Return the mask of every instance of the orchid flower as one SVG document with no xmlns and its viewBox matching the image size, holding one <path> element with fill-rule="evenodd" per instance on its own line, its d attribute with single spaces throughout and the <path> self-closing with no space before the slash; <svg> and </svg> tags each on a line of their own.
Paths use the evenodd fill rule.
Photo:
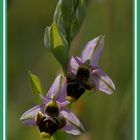
<svg viewBox="0 0 140 140">
<path fill-rule="evenodd" d="M 66 132 L 67 133 L 75 135 L 79 135 L 82 132 L 84 132 L 84 129 L 82 125 L 78 119 L 72 112 L 65 108 L 69 103 L 70 102 L 66 100 L 66 77 L 65 79 L 62 75 L 58 75 L 60 76 L 57 76 L 54 82 L 45 97 L 41 96 L 42 102 L 42 104 L 36 106 L 30 109 L 23 114 L 20 119 L 23 123 L 28 125 L 31 126 L 36 126 L 39 128 L 41 136 L 47 138 L 49 138 L 59 129 Z"/>
<path fill-rule="evenodd" d="M 71 58 L 69 62 L 67 80 L 67 99 L 70 101 L 74 101 L 76 100 L 87 90 L 97 89 L 107 94 L 112 94 L 115 89 L 115 87 L 112 81 L 102 70 L 98 65 L 99 59 L 102 53 L 102 51 L 104 47 L 104 38 L 103 36 L 99 36 L 92 40 L 87 43 L 84 50 L 83 51 L 81 57 L 77 57 L 77 56 Z"/>
</svg>

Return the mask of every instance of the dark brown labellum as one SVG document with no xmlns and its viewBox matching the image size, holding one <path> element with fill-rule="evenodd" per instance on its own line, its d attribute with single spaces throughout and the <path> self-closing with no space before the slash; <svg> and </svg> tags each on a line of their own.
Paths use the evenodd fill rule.
<svg viewBox="0 0 140 140">
<path fill-rule="evenodd" d="M 49 117 L 51 118 L 45 118 L 41 119 L 38 126 L 40 131 L 41 132 L 45 132 L 51 135 L 55 132 L 56 132 L 56 131 L 58 128 L 58 121 L 56 119 Z"/>
<path fill-rule="evenodd" d="M 70 72 L 67 76 L 67 96 L 71 97 L 76 100 L 84 93 L 86 89 L 90 89 L 92 88 L 91 85 L 87 84 L 87 82 L 89 78 L 89 72 L 90 74 L 89 70 L 88 66 L 87 66 L 84 64 L 80 66 L 77 72 L 76 77 L 74 74 L 70 74 Z"/>
<path fill-rule="evenodd" d="M 67 84 L 67 96 L 69 96 L 77 100 L 85 91 L 85 89 L 83 83 L 79 81 L 76 80 Z"/>
<path fill-rule="evenodd" d="M 78 70 L 76 76 L 77 79 L 81 81 L 87 81 L 89 77 L 89 71 L 87 67 L 83 66 L 81 66 Z"/>
<path fill-rule="evenodd" d="M 54 134 L 52 133 L 54 133 L 59 129 L 63 128 L 66 124 L 66 121 L 64 117 L 63 116 L 53 117 L 48 117 L 46 118 L 45 116 L 39 121 L 38 126 L 41 133 L 44 132 L 50 135 L 50 136 Z"/>
</svg>

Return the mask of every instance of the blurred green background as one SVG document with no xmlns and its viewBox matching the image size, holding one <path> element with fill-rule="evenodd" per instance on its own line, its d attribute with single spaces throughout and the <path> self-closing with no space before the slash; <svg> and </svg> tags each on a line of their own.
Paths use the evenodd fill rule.
<svg viewBox="0 0 140 140">
<path fill-rule="evenodd" d="M 132 4 L 131 0 L 88 0 L 87 5 L 86 16 L 81 29 L 79 33 L 73 41 L 71 49 L 71 54 L 79 56 L 83 48 L 86 43 L 93 38 L 101 34 L 105 35 L 105 48 L 101 59 L 100 64 L 103 69 L 113 80 L 116 86 L 116 90 L 113 94 L 109 96 L 97 91 L 93 94 L 84 94 L 73 107 L 72 109 L 83 123 L 85 127 L 86 132 L 84 135 L 67 138 L 67 140 L 131 140 L 132 134 Z M 52 23 L 53 14 L 58 0 L 10 0 L 8 7 L 8 140 L 40 140 L 40 137 L 37 128 L 25 126 L 19 120 L 19 119 L 23 112 L 35 105 L 32 93 L 29 85 L 28 76 L 28 71 L 30 70 L 39 76 L 47 92 L 57 74 L 61 71 L 60 66 L 55 59 L 47 50 L 44 46 L 43 40 L 45 27 Z"/>
</svg>

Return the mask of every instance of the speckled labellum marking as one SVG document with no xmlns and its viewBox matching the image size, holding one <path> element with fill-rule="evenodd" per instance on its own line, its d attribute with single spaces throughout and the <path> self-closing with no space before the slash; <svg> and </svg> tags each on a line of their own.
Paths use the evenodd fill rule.
<svg viewBox="0 0 140 140">
<path fill-rule="evenodd" d="M 73 101 L 78 99 L 85 91 L 87 89 L 92 89 L 92 87 L 88 84 L 89 74 L 90 73 L 89 68 L 86 63 L 82 65 L 81 65 L 78 70 L 76 76 L 74 75 L 69 73 L 67 76 L 67 97 L 68 95 L 67 99 L 69 100 L 73 100 Z"/>
<path fill-rule="evenodd" d="M 50 117 L 51 118 L 42 118 L 39 123 L 38 127 L 39 127 L 40 132 L 45 132 L 49 134 L 51 136 L 55 131 L 56 133 L 56 131 L 58 128 L 58 124 L 57 120 Z"/>
<path fill-rule="evenodd" d="M 64 117 L 60 116 L 56 117 L 52 117 L 48 116 L 47 117 L 43 114 L 39 112 L 38 114 L 37 112 L 36 123 L 40 131 L 41 135 L 41 136 L 45 137 L 50 138 L 53 134 L 54 133 L 59 129 L 63 128 L 66 124 L 66 121 Z"/>
<path fill-rule="evenodd" d="M 67 89 L 67 96 L 74 98 L 76 101 L 85 91 L 85 89 L 83 83 L 77 80 L 74 81 L 69 83 L 68 82 Z"/>
</svg>

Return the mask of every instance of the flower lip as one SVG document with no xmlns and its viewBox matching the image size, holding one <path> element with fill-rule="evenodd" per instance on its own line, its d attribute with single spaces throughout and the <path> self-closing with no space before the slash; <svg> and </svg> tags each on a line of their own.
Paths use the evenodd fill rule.
<svg viewBox="0 0 140 140">
<path fill-rule="evenodd" d="M 76 76 L 77 79 L 81 81 L 87 81 L 89 77 L 90 71 L 89 72 L 89 68 L 86 64 L 82 64 L 78 69 Z"/>
<path fill-rule="evenodd" d="M 70 101 L 76 101 L 85 91 L 84 85 L 83 84 L 85 83 L 78 81 L 76 78 L 75 81 L 69 82 L 67 85 L 67 99 Z"/>
<path fill-rule="evenodd" d="M 44 132 L 43 134 L 45 134 L 46 132 L 47 136 L 51 135 L 50 136 L 56 131 L 58 127 L 57 126 L 58 124 L 56 120 L 49 116 L 45 116 L 43 113 L 39 112 L 36 114 L 35 122 L 36 120 L 36 125 L 37 125 L 41 133 Z"/>
<path fill-rule="evenodd" d="M 38 127 L 40 131 L 41 132 L 45 132 L 51 135 L 55 132 L 56 132 L 58 128 L 58 124 L 57 120 L 51 117 L 46 117 L 48 118 L 42 118 L 39 123 L 38 126 Z"/>
<path fill-rule="evenodd" d="M 92 67 L 91 68 L 90 62 L 88 59 L 86 62 L 80 65 L 77 71 L 76 75 L 69 73 L 67 76 L 67 95 L 66 99 L 72 102 L 76 101 L 85 91 L 87 89 L 91 89 L 95 86 L 89 81 L 88 81 Z"/>
<path fill-rule="evenodd" d="M 38 114 L 37 112 L 36 119 L 36 123 L 40 131 L 42 137 L 48 137 L 46 138 L 52 137 L 50 136 L 54 134 L 52 133 L 54 133 L 59 129 L 63 128 L 66 124 L 66 122 L 65 118 L 61 115 L 57 116 L 58 117 L 53 117 L 45 115 L 40 112 Z"/>
</svg>

